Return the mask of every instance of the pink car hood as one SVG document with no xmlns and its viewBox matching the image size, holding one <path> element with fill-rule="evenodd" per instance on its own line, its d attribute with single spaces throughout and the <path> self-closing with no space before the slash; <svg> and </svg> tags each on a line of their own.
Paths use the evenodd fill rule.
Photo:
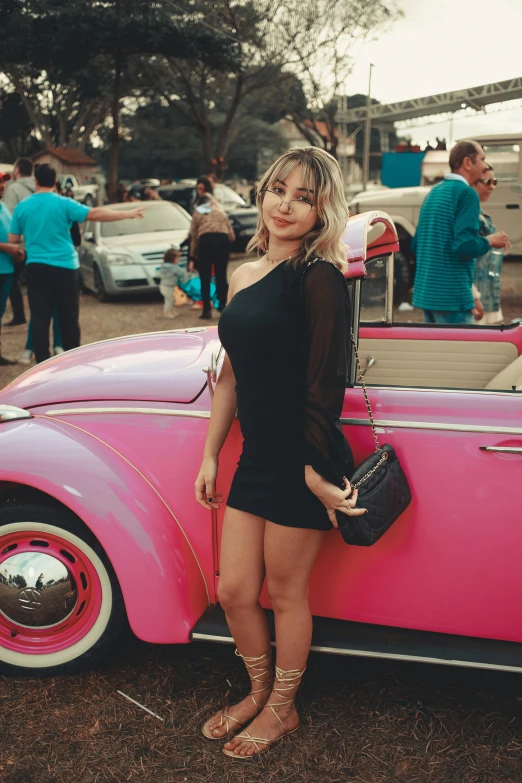
<svg viewBox="0 0 522 783">
<path fill-rule="evenodd" d="M 0 404 L 8 404 L 22 408 L 59 403 L 99 400 L 126 400 L 188 403 L 194 400 L 205 386 L 206 380 L 202 370 L 210 364 L 211 355 L 219 350 L 217 329 L 211 328 L 200 332 L 164 332 L 129 336 L 92 344 L 55 357 L 33 368 L 4 388 L 0 395 Z"/>
</svg>

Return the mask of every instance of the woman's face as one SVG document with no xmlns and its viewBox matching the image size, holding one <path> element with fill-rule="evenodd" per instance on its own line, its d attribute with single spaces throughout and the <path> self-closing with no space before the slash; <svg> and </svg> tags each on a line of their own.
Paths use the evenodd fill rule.
<svg viewBox="0 0 522 783">
<path fill-rule="evenodd" d="M 480 202 L 486 202 L 489 198 L 495 188 L 495 186 L 492 181 L 494 180 L 494 174 L 493 170 L 489 169 L 483 174 L 481 179 L 486 182 L 480 181 L 474 186 L 479 196 Z M 484 183 L 489 181 L 489 185 Z"/>
<path fill-rule="evenodd" d="M 196 187 L 196 191 L 198 196 L 201 197 L 205 195 L 207 191 L 206 190 L 205 185 L 202 183 L 198 183 Z"/>
<path fill-rule="evenodd" d="M 305 186 L 301 166 L 296 166 L 284 181 L 275 180 L 268 185 L 269 192 L 264 193 L 262 210 L 264 222 L 271 236 L 275 236 L 281 241 L 295 241 L 303 238 L 314 228 L 317 222 L 316 195 Z"/>
</svg>

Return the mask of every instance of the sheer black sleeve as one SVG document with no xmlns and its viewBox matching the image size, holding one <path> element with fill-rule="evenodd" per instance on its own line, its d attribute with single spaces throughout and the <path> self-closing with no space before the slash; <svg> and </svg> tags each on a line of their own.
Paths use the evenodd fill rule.
<svg viewBox="0 0 522 783">
<path fill-rule="evenodd" d="M 350 353 L 351 306 L 346 282 L 338 269 L 329 262 L 318 260 L 307 271 L 304 284 L 304 304 L 307 344 L 306 365 L 305 424 L 305 463 L 329 481 L 341 486 L 343 476 L 354 469 L 351 452 L 342 432 L 339 418 L 341 414 L 349 369 Z"/>
</svg>

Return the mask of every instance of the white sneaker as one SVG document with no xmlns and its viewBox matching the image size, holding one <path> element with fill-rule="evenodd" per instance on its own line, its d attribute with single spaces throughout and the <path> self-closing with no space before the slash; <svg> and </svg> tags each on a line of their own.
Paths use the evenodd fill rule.
<svg viewBox="0 0 522 783">
<path fill-rule="evenodd" d="M 54 346 L 54 355 L 58 355 L 64 353 L 64 350 L 62 346 Z"/>
<path fill-rule="evenodd" d="M 401 312 L 409 312 L 414 310 L 415 309 L 412 305 L 407 302 L 402 302 L 398 307 L 398 311 Z"/>
<path fill-rule="evenodd" d="M 29 350 L 24 350 L 23 354 L 21 356 L 18 360 L 18 363 L 24 365 L 28 365 L 30 364 L 33 357 L 33 353 Z"/>
</svg>

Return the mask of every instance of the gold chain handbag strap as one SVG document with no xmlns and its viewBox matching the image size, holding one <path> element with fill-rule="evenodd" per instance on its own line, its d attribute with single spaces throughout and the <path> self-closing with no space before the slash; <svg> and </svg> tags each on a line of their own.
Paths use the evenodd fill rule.
<svg viewBox="0 0 522 783">
<path fill-rule="evenodd" d="M 356 343 L 352 328 L 350 332 L 352 343 L 354 349 L 358 371 L 359 371 L 359 377 L 358 379 L 361 383 L 365 399 L 367 410 L 370 420 L 374 439 L 376 447 L 376 452 L 381 450 L 376 430 L 374 419 L 364 380 L 363 373 Z"/>
<path fill-rule="evenodd" d="M 353 330 L 350 330 L 351 339 L 355 354 L 357 366 L 359 373 L 359 380 L 361 383 L 365 399 L 367 410 L 370 420 L 377 453 L 381 450 L 376 430 L 375 424 L 371 407 L 365 384 L 361 365 L 357 347 L 353 332 Z M 380 460 L 358 481 L 351 484 L 352 489 L 357 489 L 371 476 L 375 473 L 382 464 L 388 459 L 388 454 L 383 451 Z"/>
</svg>

